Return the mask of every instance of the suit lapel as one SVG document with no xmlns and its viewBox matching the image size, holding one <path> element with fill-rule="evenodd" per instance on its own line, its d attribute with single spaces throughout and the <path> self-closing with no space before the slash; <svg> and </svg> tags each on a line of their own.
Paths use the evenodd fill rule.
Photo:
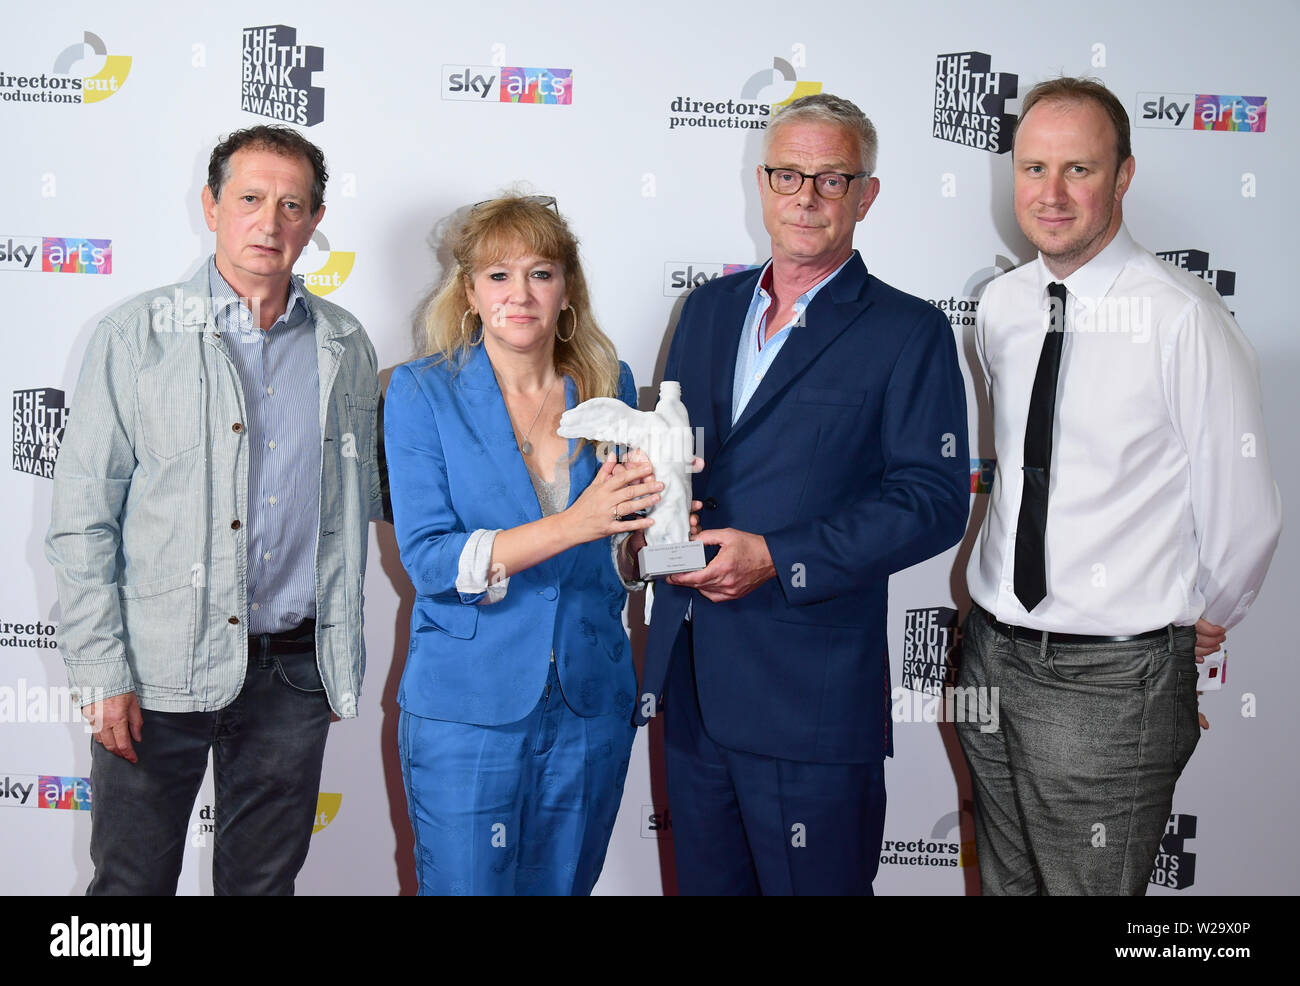
<svg viewBox="0 0 1300 986">
<path fill-rule="evenodd" d="M 484 450 L 485 468 L 495 469 L 500 475 L 516 509 L 519 524 L 541 519 L 541 509 L 517 443 L 504 400 L 487 354 L 481 345 L 472 349 L 453 384 L 460 392 L 465 405 L 465 419 L 467 428 Z"/>
<path fill-rule="evenodd" d="M 710 316 L 719 328 L 712 332 L 713 347 L 710 356 L 710 383 L 715 431 L 719 447 L 725 442 L 731 430 L 731 413 L 737 351 L 739 339 L 753 295 L 755 286 L 763 268 L 759 267 L 749 276 L 736 276 L 734 286 L 720 298 L 717 311 Z"/>
<path fill-rule="evenodd" d="M 867 271 L 859 255 L 855 253 L 853 257 L 834 279 L 819 291 L 805 313 L 805 324 L 794 328 L 739 418 L 729 432 L 723 444 L 739 433 L 779 394 L 798 378 L 835 339 L 854 325 L 869 306 Z M 734 376 L 735 355 L 733 351 L 732 370 Z"/>
</svg>

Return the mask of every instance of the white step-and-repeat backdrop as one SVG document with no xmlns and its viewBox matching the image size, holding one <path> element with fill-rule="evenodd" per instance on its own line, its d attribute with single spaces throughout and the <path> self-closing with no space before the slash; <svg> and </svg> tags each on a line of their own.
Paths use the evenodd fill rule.
<svg viewBox="0 0 1300 986">
<path fill-rule="evenodd" d="M 694 3 L 622 4 L 266 2 L 229 1 L 210 6 L 74 3 L 8 8 L 0 45 L 0 289 L 5 323 L 0 389 L 13 404 L 12 465 L 0 477 L 6 522 L 0 534 L 0 838 L 7 850 L 0 887 L 6 893 L 77 894 L 89 881 L 89 736 L 69 702 L 57 641 L 59 608 L 42 544 L 49 517 L 50 479 L 83 350 L 99 317 L 135 292 L 189 277 L 212 249 L 199 204 L 209 150 L 222 133 L 269 120 L 299 125 L 329 158 L 328 212 L 298 268 L 312 288 L 360 316 L 386 369 L 414 356 L 416 311 L 441 274 L 440 238 L 453 211 L 516 185 L 554 195 L 580 237 L 597 313 L 651 405 L 675 319 L 691 286 L 768 256 L 753 173 L 773 105 L 818 90 L 853 98 L 879 127 L 881 194 L 856 239 L 873 273 L 945 310 L 968 365 L 977 300 L 988 279 L 1032 256 L 1011 213 L 1010 129 L 1025 90 L 1061 72 L 1099 76 L 1130 110 L 1137 170 L 1124 213 L 1138 242 L 1216 285 L 1259 353 L 1274 467 L 1286 504 L 1296 493 L 1299 343 L 1294 327 L 1297 68 L 1300 9 L 1290 0 L 1123 2 L 1096 0 L 1079 8 L 1011 3 Z M 1201 700 L 1211 724 L 1179 786 L 1151 888 L 1154 893 L 1293 893 L 1300 889 L 1295 701 L 1300 678 L 1293 642 L 1297 553 L 1287 532 L 1255 609 L 1229 637 L 1226 688 Z M 951 673 L 957 616 L 968 604 L 962 573 L 985 505 L 993 455 L 989 423 L 970 388 L 972 527 L 958 548 L 893 578 L 890 630 L 897 754 L 888 764 L 889 805 L 878 893 L 958 894 L 976 891 L 969 783 L 953 731 L 934 695 Z M 366 588 L 369 665 L 360 718 L 334 725 L 326 756 L 317 829 L 299 893 L 412 893 L 411 840 L 398 763 L 396 698 L 412 598 L 389 527 L 375 526 Z M 661 739 L 656 728 L 640 732 L 599 893 L 656 894 L 674 889 L 671 809 L 664 797 Z M 195 805 L 182 893 L 210 893 L 211 780 Z M 629 614 L 639 655 L 641 601 L 634 598 Z"/>
</svg>

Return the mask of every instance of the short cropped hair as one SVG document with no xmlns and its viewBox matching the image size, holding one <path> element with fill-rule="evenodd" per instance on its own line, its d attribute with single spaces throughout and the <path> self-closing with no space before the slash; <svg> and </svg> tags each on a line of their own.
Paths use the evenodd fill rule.
<svg viewBox="0 0 1300 986">
<path fill-rule="evenodd" d="M 1099 79 L 1079 77 L 1063 77 L 1038 83 L 1024 96 L 1017 124 L 1017 130 L 1033 106 L 1040 102 L 1075 103 L 1091 101 L 1100 107 L 1111 121 L 1116 134 L 1117 154 L 1117 167 L 1132 155 L 1129 117 L 1122 103 Z"/>
<path fill-rule="evenodd" d="M 311 212 L 314 216 L 323 205 L 325 188 L 328 177 L 324 155 L 320 149 L 292 128 L 276 125 L 259 125 L 231 133 L 213 149 L 209 162 L 207 183 L 215 201 L 219 200 L 222 187 L 230 177 L 230 159 L 234 153 L 242 149 L 266 150 L 287 157 L 304 159 L 311 165 L 313 173 Z"/>
<path fill-rule="evenodd" d="M 874 125 L 855 104 L 848 100 L 828 93 L 817 93 L 796 99 L 780 111 L 766 130 L 763 148 L 765 158 L 770 148 L 775 133 L 780 127 L 797 122 L 821 122 L 841 126 L 857 138 L 860 148 L 861 167 L 869 175 L 874 173 L 877 159 L 878 139 Z"/>
</svg>

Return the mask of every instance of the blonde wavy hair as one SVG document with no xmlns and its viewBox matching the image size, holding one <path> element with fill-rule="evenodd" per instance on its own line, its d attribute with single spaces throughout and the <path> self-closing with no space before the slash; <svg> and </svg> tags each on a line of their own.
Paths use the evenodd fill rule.
<svg viewBox="0 0 1300 986">
<path fill-rule="evenodd" d="M 464 314 L 471 307 L 466 289 L 478 270 L 521 253 L 543 258 L 562 267 L 574 326 L 568 342 L 556 337 L 554 352 L 554 368 L 574 381 L 579 402 L 596 397 L 617 397 L 619 366 L 615 347 L 594 320 L 587 284 L 580 263 L 578 241 L 563 218 L 551 208 L 527 197 L 511 195 L 475 206 L 449 235 L 447 244 L 455 261 L 425 312 L 425 356 L 439 356 L 435 363 L 450 362 L 458 369 L 482 338 L 481 319 Z M 562 333 L 570 317 L 561 311 L 558 328 Z"/>
</svg>

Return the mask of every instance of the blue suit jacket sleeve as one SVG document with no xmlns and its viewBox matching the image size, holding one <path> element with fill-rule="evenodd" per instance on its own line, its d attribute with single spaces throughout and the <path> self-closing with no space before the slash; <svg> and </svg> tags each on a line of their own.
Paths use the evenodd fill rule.
<svg viewBox="0 0 1300 986">
<path fill-rule="evenodd" d="M 393 371 L 385 402 L 384 433 L 396 538 L 404 566 L 418 594 L 475 604 L 483 595 L 457 594 L 456 583 L 460 557 L 470 533 L 463 529 L 452 505 L 444 452 L 435 411 L 426 392 L 420 388 L 411 367 L 403 364 Z"/>
<path fill-rule="evenodd" d="M 936 310 L 918 318 L 890 373 L 879 437 L 886 464 L 879 495 L 848 502 L 833 515 L 801 520 L 764 534 L 784 596 L 791 605 L 807 605 L 849 593 L 938 554 L 962 538 L 969 510 L 969 467 L 964 386 L 949 322 Z M 792 578 L 795 571 L 816 572 L 816 578 Z"/>
</svg>

